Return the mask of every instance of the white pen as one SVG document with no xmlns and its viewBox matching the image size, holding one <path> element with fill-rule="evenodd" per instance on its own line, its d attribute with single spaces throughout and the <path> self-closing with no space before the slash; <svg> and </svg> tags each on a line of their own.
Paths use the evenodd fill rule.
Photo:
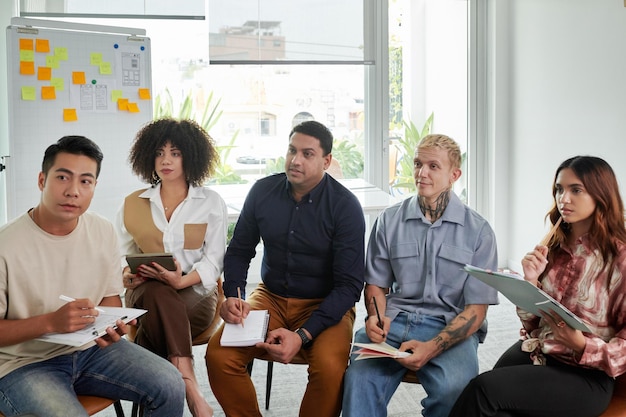
<svg viewBox="0 0 626 417">
<path fill-rule="evenodd" d="M 58 297 L 62 300 L 68 302 L 70 302 L 77 301 L 73 298 L 68 296 L 62 295 L 61 295 Z M 96 306 L 95 309 L 100 312 L 103 313 L 107 312 L 106 311 Z"/>
</svg>

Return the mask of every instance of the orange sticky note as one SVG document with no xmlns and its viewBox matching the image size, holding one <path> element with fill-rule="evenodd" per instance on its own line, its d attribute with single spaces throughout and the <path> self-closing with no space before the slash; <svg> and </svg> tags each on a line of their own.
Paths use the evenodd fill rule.
<svg viewBox="0 0 626 417">
<path fill-rule="evenodd" d="M 75 108 L 64 108 L 63 111 L 63 121 L 68 122 L 72 121 L 76 121 L 78 120 L 77 113 Z"/>
<path fill-rule="evenodd" d="M 34 75 L 35 73 L 35 66 L 34 62 L 26 61 L 20 61 L 20 74 L 23 75 Z"/>
<path fill-rule="evenodd" d="M 43 100 L 52 100 L 56 99 L 55 87 L 53 86 L 42 86 L 41 89 L 41 96 Z"/>
<path fill-rule="evenodd" d="M 51 73 L 52 75 L 51 68 L 49 67 L 38 67 L 37 79 L 40 80 L 46 80 L 46 81 L 51 79 Z"/>
<path fill-rule="evenodd" d="M 33 39 L 20 38 L 19 41 L 19 49 L 22 50 L 34 50 L 34 46 Z"/>
<path fill-rule="evenodd" d="M 142 100 L 148 100 L 151 98 L 150 91 L 148 88 L 139 88 L 138 92 L 139 94 L 139 98 Z"/>
<path fill-rule="evenodd" d="M 76 72 L 72 72 L 72 80 L 73 84 L 85 84 L 86 82 L 85 73 L 81 71 L 74 71 Z"/>
<path fill-rule="evenodd" d="M 36 88 L 33 86 L 23 86 L 21 90 L 22 98 L 22 100 L 27 101 L 35 101 L 36 99 Z"/>
<path fill-rule="evenodd" d="M 41 53 L 46 53 L 50 52 L 49 40 L 47 39 L 36 39 L 35 44 L 35 48 L 36 52 Z"/>
<path fill-rule="evenodd" d="M 128 109 L 128 99 L 124 98 L 120 98 L 117 100 L 118 110 L 124 111 L 127 111 Z"/>
<path fill-rule="evenodd" d="M 128 105 L 128 111 L 132 113 L 136 113 L 140 112 L 140 110 L 137 104 L 138 103 L 133 102 L 129 102 Z"/>
</svg>

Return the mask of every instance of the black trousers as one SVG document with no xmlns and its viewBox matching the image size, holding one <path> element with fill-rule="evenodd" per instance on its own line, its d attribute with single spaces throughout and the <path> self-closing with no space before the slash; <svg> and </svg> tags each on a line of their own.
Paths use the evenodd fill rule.
<svg viewBox="0 0 626 417">
<path fill-rule="evenodd" d="M 597 417 L 608 407 L 613 393 L 614 379 L 602 371 L 583 368 L 562 363 L 548 356 L 546 366 L 533 365 L 529 353 L 521 351 L 521 340 L 508 349 L 497 362 L 493 369 L 478 376 L 469 383 L 455 403 L 449 417 Z"/>
</svg>

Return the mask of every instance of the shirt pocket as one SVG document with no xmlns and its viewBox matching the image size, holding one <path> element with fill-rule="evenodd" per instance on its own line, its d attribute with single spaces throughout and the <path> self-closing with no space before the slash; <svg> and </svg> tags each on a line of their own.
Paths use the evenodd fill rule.
<svg viewBox="0 0 626 417">
<path fill-rule="evenodd" d="M 208 226 L 206 222 L 201 224 L 184 224 L 184 250 L 196 250 L 201 248 L 204 242 L 206 231 Z"/>
<path fill-rule="evenodd" d="M 455 289 L 460 289 L 464 286 L 467 275 L 462 269 L 466 264 L 472 263 L 473 252 L 465 248 L 453 246 L 447 244 L 443 244 L 440 249 L 437 259 L 437 282 L 441 285 Z"/>
<path fill-rule="evenodd" d="M 402 286 L 409 285 L 414 285 L 423 278 L 421 276 L 422 271 L 418 269 L 419 250 L 417 242 L 405 242 L 390 246 L 389 256 L 392 270 L 398 284 Z"/>
</svg>

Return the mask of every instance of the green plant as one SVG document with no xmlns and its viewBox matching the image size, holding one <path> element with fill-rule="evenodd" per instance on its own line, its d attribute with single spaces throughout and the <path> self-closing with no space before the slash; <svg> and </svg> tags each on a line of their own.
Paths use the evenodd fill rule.
<svg viewBox="0 0 626 417">
<path fill-rule="evenodd" d="M 333 146 L 332 153 L 333 159 L 336 159 L 340 166 L 345 178 L 359 178 L 363 172 L 364 164 L 364 158 L 361 152 L 358 150 L 356 145 L 346 140 L 336 140 Z"/>
<path fill-rule="evenodd" d="M 412 192 L 415 188 L 413 172 L 413 157 L 415 153 L 415 149 L 422 138 L 430 133 L 433 123 L 434 115 L 432 112 L 425 122 L 421 129 L 418 129 L 412 121 L 403 121 L 404 129 L 404 135 L 398 138 L 393 140 L 390 146 L 396 146 L 398 158 L 397 156 L 395 176 L 390 185 L 391 189 L 399 194 L 404 194 Z"/>
</svg>

